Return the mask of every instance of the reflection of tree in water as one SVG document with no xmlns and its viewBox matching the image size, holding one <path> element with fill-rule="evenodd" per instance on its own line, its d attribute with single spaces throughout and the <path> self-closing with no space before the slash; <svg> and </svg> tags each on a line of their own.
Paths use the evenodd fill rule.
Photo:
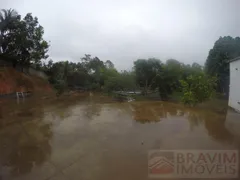
<svg viewBox="0 0 240 180">
<path fill-rule="evenodd" d="M 95 117 L 93 116 L 99 116 L 102 108 L 101 105 L 102 104 L 89 103 L 91 104 L 86 105 L 83 111 L 85 114 L 84 114 L 86 118 L 91 120 Z"/>
<path fill-rule="evenodd" d="M 219 141 L 230 142 L 233 140 L 233 136 L 228 130 L 225 126 L 225 123 L 226 115 L 205 110 L 193 109 L 185 109 L 181 106 L 168 103 L 162 103 L 164 104 L 156 103 L 145 103 L 136 103 L 132 105 L 133 109 L 133 117 L 137 122 L 144 123 L 159 122 L 161 118 L 165 118 L 166 116 L 170 116 L 167 118 L 171 119 L 171 115 L 173 117 L 182 116 L 186 116 L 188 120 L 190 125 L 190 129 L 193 130 L 199 126 L 204 126 L 207 131 L 208 135 L 215 139 Z"/>
<path fill-rule="evenodd" d="M 200 125 L 204 122 L 204 120 L 201 116 L 200 117 L 198 113 L 192 112 L 191 111 L 187 113 L 189 115 L 187 116 L 189 121 L 191 131 L 192 130 L 194 130 L 194 127 L 198 127 Z"/>
<path fill-rule="evenodd" d="M 137 122 L 144 123 L 159 122 L 161 117 L 166 117 L 166 114 L 163 108 L 164 107 L 150 106 L 152 105 L 139 104 L 135 104 L 131 107 L 133 107 L 134 118 Z"/>
<path fill-rule="evenodd" d="M 43 115 L 44 115 L 42 106 L 39 106 L 35 108 L 24 108 L 18 113 L 24 121 L 22 120 L 22 124 L 18 124 L 18 132 L 14 132 L 16 131 L 13 126 L 9 126 L 9 131 L 2 134 L 1 135 L 0 139 L 4 139 L 8 143 L 7 150 L 1 149 L 0 150 L 2 152 L 5 154 L 1 154 L 3 160 L 0 164 L 4 167 L 8 167 L 8 168 L 10 175 L 15 176 L 31 172 L 32 168 L 36 166 L 42 165 L 48 158 L 51 153 L 51 146 L 49 142 L 52 138 L 53 134 L 51 130 L 51 122 L 45 122 Z M 4 148 L 5 145 L 2 146 L 0 142 L 0 148 Z"/>
<path fill-rule="evenodd" d="M 184 111 L 182 107 L 171 103 L 150 103 L 144 104 L 146 103 L 140 104 L 142 103 L 137 103 L 132 105 L 134 113 L 134 119 L 139 122 L 142 123 L 159 122 L 161 118 L 166 118 L 169 116 L 184 116 Z"/>
<path fill-rule="evenodd" d="M 176 107 L 171 106 L 167 105 L 165 105 L 164 108 L 168 113 L 168 114 L 172 116 L 176 116 L 178 112 L 178 108 Z"/>
<path fill-rule="evenodd" d="M 72 112 L 71 112 L 74 106 L 76 106 L 76 103 L 71 101 L 72 102 L 65 103 L 59 104 L 61 105 L 56 105 L 54 110 L 52 111 L 51 112 L 51 113 L 53 117 L 54 118 L 59 117 L 57 118 L 64 119 L 72 115 Z"/>
<path fill-rule="evenodd" d="M 214 139 L 222 141 L 232 141 L 233 139 L 233 135 L 226 129 L 225 125 L 226 115 L 221 115 L 211 116 L 207 115 L 206 117 L 205 115 L 205 121 L 204 121 L 205 126 L 208 131 L 209 135 L 211 135 Z"/>
<path fill-rule="evenodd" d="M 224 141 L 232 141 L 233 139 L 233 135 L 226 129 L 225 125 L 226 115 L 219 114 L 212 112 L 205 111 L 207 112 L 202 111 L 196 112 L 190 111 L 188 117 L 191 129 L 192 129 L 195 127 L 201 125 L 199 124 L 204 124 L 205 127 L 209 135 L 215 139 L 215 140 Z"/>
</svg>

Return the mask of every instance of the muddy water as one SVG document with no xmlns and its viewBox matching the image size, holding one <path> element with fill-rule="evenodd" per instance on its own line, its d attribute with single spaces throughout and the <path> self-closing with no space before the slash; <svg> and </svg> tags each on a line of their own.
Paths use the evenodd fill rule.
<svg viewBox="0 0 240 180">
<path fill-rule="evenodd" d="M 153 149 L 170 150 L 182 150 L 186 149 L 205 150 L 239 149 L 240 145 L 240 135 L 239 131 L 240 125 L 238 115 L 229 111 L 228 114 L 211 112 L 206 110 L 196 109 L 188 109 L 180 105 L 176 104 L 161 102 L 143 102 L 121 103 L 112 102 L 107 100 L 91 99 L 87 99 L 60 101 L 46 103 L 29 99 L 19 104 L 13 104 L 5 107 L 1 106 L 0 127 L 0 179 L 9 180 L 43 180 L 47 179 L 54 180 L 109 180 L 131 180 L 136 179 L 141 180 L 148 179 L 148 166 L 147 155 L 148 151 Z"/>
</svg>

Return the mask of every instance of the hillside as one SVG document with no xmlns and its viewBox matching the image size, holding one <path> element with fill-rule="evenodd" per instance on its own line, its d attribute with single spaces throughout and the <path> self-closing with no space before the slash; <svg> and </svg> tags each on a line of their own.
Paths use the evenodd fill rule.
<svg viewBox="0 0 240 180">
<path fill-rule="evenodd" d="M 47 81 L 47 80 L 40 78 L 41 77 L 27 75 L 23 73 L 16 71 L 14 68 L 10 67 L 0 67 L 0 95 L 4 94 L 8 94 L 17 92 L 34 91 L 32 92 L 38 91 L 45 92 L 52 91 L 51 87 Z"/>
</svg>

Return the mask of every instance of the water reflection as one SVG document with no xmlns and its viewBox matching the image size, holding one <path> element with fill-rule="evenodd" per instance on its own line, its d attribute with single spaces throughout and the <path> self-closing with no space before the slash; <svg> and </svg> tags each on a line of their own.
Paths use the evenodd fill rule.
<svg viewBox="0 0 240 180">
<path fill-rule="evenodd" d="M 226 114 L 222 114 L 206 111 L 198 111 L 200 112 L 194 111 L 190 111 L 188 117 L 190 128 L 193 130 L 195 127 L 198 128 L 198 126 L 204 126 L 207 131 L 209 136 L 210 136 L 216 140 L 222 141 L 229 142 L 231 143 L 233 139 L 233 136 L 226 127 L 225 124 L 226 118 Z"/>
<path fill-rule="evenodd" d="M 198 128 L 198 126 L 202 125 L 204 121 L 204 120 L 201 116 L 200 117 L 198 113 L 191 112 L 187 112 L 186 115 L 188 119 L 191 131 L 195 130 L 194 129 L 194 128 Z"/>
<path fill-rule="evenodd" d="M 101 111 L 102 107 L 101 105 L 97 104 L 90 102 L 92 103 L 90 103 L 84 107 L 84 110 L 83 110 L 85 117 L 86 118 L 90 120 L 92 120 L 95 116 L 99 116 Z"/>
<path fill-rule="evenodd" d="M 140 123 L 147 123 L 160 122 L 162 118 L 163 119 L 170 118 L 176 116 L 184 116 L 185 113 L 182 107 L 177 105 L 171 104 L 161 102 L 155 103 L 157 102 L 151 103 L 141 103 L 137 102 L 139 103 L 133 103 L 132 106 L 132 110 L 134 115 L 134 120 Z"/>
<path fill-rule="evenodd" d="M 38 170 L 47 163 L 52 164 L 64 172 L 69 177 L 75 179 L 92 177 L 100 179 L 98 175 L 104 174 L 104 179 L 113 179 L 109 177 L 115 177 L 115 172 L 129 170 L 129 172 L 122 174 L 123 179 L 145 179 L 146 161 L 146 152 L 151 149 L 157 148 L 164 149 L 210 149 L 233 148 L 231 143 L 237 143 L 236 139 L 240 139 L 230 129 L 225 127 L 226 121 L 226 115 L 196 108 L 187 108 L 179 104 L 175 104 L 163 102 L 143 102 L 117 103 L 99 102 L 103 99 L 89 100 L 85 101 L 58 101 L 49 105 L 33 102 L 16 106 L 11 111 L 4 108 L 0 126 L 0 166 L 2 166 L 1 173 L 4 179 L 9 179 L 17 177 L 24 180 L 26 175 L 30 174 L 36 175 L 27 179 L 35 179 L 37 174 L 47 174 L 47 172 Z M 231 121 L 231 125 L 237 129 L 236 123 Z M 131 167 L 137 167 L 136 171 L 132 171 Z M 90 172 L 88 167 L 94 167 Z M 42 177 L 38 179 L 48 179 Z M 234 144 L 238 148 L 238 144 Z M 82 166 L 86 164 L 89 166 Z"/>
<path fill-rule="evenodd" d="M 146 106 L 143 104 L 133 104 L 132 107 L 134 114 L 133 116 L 134 120 L 140 123 L 145 124 L 143 123 L 159 122 L 161 118 L 166 116 L 166 114 L 163 108 L 157 109 L 154 108 L 150 106 Z"/>
<path fill-rule="evenodd" d="M 2 119 L 3 118 L 2 108 L 1 108 L 1 104 L 0 104 L 0 119 Z M 1 102 L 0 102 L 1 103 Z M 0 121 L 1 122 L 1 121 Z"/>
<path fill-rule="evenodd" d="M 178 119 L 178 117 L 184 117 L 188 122 L 190 131 L 194 131 L 199 128 L 204 127 L 206 130 L 209 136 L 218 141 L 229 142 L 230 144 L 233 140 L 233 136 L 226 127 L 225 124 L 226 118 L 226 114 L 216 113 L 212 111 L 197 109 L 185 108 L 184 106 L 167 103 L 132 103 L 133 113 L 133 119 L 137 122 L 144 124 L 145 123 L 154 123 L 159 122 L 162 120 L 169 120 Z"/>
<path fill-rule="evenodd" d="M 40 166 L 46 161 L 51 154 L 51 147 L 50 142 L 53 135 L 51 126 L 52 126 L 51 122 L 44 120 L 44 107 L 38 105 L 37 107 L 27 104 L 25 104 L 14 110 L 11 115 L 6 115 L 1 121 L 2 127 L 0 127 L 0 166 L 2 166 L 2 174 L 3 178 L 10 179 L 10 177 L 18 176 L 22 175 L 27 174 L 32 171 L 32 168 Z"/>
</svg>

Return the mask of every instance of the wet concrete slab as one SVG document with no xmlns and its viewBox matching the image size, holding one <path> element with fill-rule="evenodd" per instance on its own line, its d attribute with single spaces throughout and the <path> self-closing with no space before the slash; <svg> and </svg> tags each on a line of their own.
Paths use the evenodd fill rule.
<svg viewBox="0 0 240 180">
<path fill-rule="evenodd" d="M 200 150 L 222 150 L 235 149 L 239 150 L 240 146 L 240 138 L 236 130 L 240 128 L 240 125 L 237 120 L 231 120 L 232 117 L 238 117 L 240 116 L 213 112 L 213 111 L 194 108 L 187 108 L 179 104 L 168 103 L 164 102 L 151 102 L 111 103 L 92 99 L 80 101 L 67 102 L 65 106 L 63 101 L 46 104 L 29 100 L 19 106 L 15 106 L 11 111 L 7 111 L 0 119 L 0 179 L 7 180 L 27 180 L 31 179 L 52 180 L 69 180 L 122 179 L 129 180 L 136 179 L 141 180 L 148 179 L 148 162 L 147 157 L 149 150 L 155 149 L 166 150 L 187 150 L 191 149 Z M 232 131 L 230 127 L 235 127 Z"/>
</svg>

